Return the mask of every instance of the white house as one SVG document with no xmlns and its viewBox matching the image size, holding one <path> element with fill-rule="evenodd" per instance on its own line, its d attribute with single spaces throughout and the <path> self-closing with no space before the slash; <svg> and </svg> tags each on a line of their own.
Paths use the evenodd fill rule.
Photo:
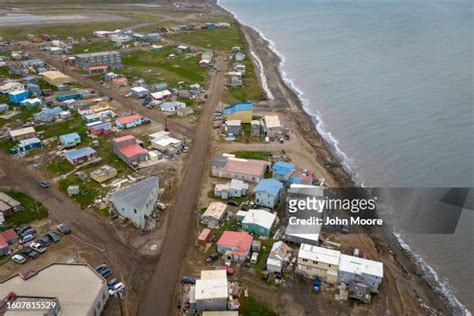
<svg viewBox="0 0 474 316">
<path fill-rule="evenodd" d="M 336 284 L 338 279 L 338 273 L 339 261 L 341 256 L 341 252 L 336 250 L 305 244 L 301 244 L 298 254 L 297 265 L 296 271 L 311 278 L 318 276 L 324 281 L 332 284 Z"/>
<path fill-rule="evenodd" d="M 221 202 L 211 202 L 206 210 L 201 216 L 201 223 L 202 223 L 208 226 L 209 228 L 213 228 L 218 227 L 223 218 L 224 217 L 227 210 L 227 205 Z"/>
<path fill-rule="evenodd" d="M 281 272 L 286 263 L 290 262 L 290 256 L 291 248 L 286 244 L 282 241 L 277 241 L 272 245 L 272 249 L 267 259 L 267 270 L 270 272 Z"/>
<path fill-rule="evenodd" d="M 229 185 L 229 197 L 241 197 L 247 195 L 249 187 L 249 184 L 241 180 L 236 179 L 232 179 Z"/>
<path fill-rule="evenodd" d="M 141 229 L 145 229 L 148 224 L 155 205 L 158 198 L 159 186 L 159 180 L 157 176 L 153 176 L 122 189 L 112 193 L 110 201 L 113 209 L 122 216 L 130 220 L 135 225 Z"/>
<path fill-rule="evenodd" d="M 347 255 L 342 254 L 340 257 L 338 278 L 338 282 L 342 282 L 348 285 L 351 283 L 362 283 L 368 286 L 371 292 L 376 293 L 378 292 L 378 288 L 382 281 L 383 277 L 383 263 L 381 262 L 371 260 Z"/>
<path fill-rule="evenodd" d="M 242 221 L 242 229 L 256 235 L 269 237 L 271 229 L 275 223 L 276 219 L 276 214 L 271 213 L 267 211 L 259 209 L 250 209 L 245 216 Z"/>
<path fill-rule="evenodd" d="M 226 270 L 222 269 L 220 270 L 205 270 L 201 271 L 201 278 L 196 281 L 194 294 L 194 298 L 196 305 L 197 312 L 208 311 L 224 311 L 227 309 L 228 291 L 228 286 Z"/>
</svg>

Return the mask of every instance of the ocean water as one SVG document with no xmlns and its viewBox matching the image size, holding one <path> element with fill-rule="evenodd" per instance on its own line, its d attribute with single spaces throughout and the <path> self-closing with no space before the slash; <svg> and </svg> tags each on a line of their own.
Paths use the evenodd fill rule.
<svg viewBox="0 0 474 316">
<path fill-rule="evenodd" d="M 220 4 L 234 13 L 241 22 L 256 29 L 272 42 L 272 46 L 284 59 L 281 70 L 292 86 L 299 92 L 308 112 L 319 118 L 318 128 L 332 145 L 337 155 L 358 180 L 366 186 L 393 187 L 474 187 L 474 105 L 473 98 L 474 42 L 473 29 L 474 17 L 472 1 L 395 0 L 391 1 L 369 0 L 221 0 Z M 470 310 L 474 309 L 473 286 L 474 246 L 474 212 L 464 211 L 455 235 L 417 235 L 401 233 L 408 246 L 433 268 L 454 303 L 454 296 Z"/>
</svg>

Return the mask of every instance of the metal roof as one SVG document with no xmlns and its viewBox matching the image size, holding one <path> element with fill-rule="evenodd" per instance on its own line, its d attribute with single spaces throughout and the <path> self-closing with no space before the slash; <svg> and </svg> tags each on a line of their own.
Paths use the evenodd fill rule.
<svg viewBox="0 0 474 316">
<path fill-rule="evenodd" d="M 111 194 L 111 203 L 119 202 L 123 204 L 128 204 L 132 208 L 139 210 L 143 209 L 144 205 L 147 203 L 149 196 L 153 193 L 155 189 L 155 185 L 157 185 L 159 180 L 157 176 L 153 176 L 145 179 L 141 181 L 131 185 L 123 189 L 116 191 Z"/>
<path fill-rule="evenodd" d="M 282 188 L 283 188 L 283 184 L 279 181 L 274 179 L 262 179 L 257 185 L 254 190 L 254 192 L 266 192 L 274 196 L 277 196 Z"/>
</svg>

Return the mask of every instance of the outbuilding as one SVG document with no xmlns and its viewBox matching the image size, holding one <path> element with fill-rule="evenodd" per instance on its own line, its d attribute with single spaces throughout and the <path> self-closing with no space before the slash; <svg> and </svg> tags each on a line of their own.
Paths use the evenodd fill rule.
<svg viewBox="0 0 474 316">
<path fill-rule="evenodd" d="M 81 139 L 78 133 L 75 132 L 67 134 L 63 135 L 62 134 L 59 138 L 60 143 L 63 148 L 69 148 L 74 147 L 79 144 L 81 143 Z"/>
<path fill-rule="evenodd" d="M 227 205 L 221 202 L 211 202 L 206 210 L 201 216 L 201 223 L 202 223 L 210 228 L 217 228 L 224 217 L 227 210 Z"/>
</svg>

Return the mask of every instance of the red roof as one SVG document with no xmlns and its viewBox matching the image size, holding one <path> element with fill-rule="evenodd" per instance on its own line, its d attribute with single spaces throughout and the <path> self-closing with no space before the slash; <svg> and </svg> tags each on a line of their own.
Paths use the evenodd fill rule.
<svg viewBox="0 0 474 316">
<path fill-rule="evenodd" d="M 106 65 L 99 65 L 97 66 L 91 66 L 87 68 L 89 71 L 102 70 L 107 70 L 108 68 L 108 66 Z"/>
<path fill-rule="evenodd" d="M 5 238 L 4 239 L 3 235 L 0 235 L 0 249 L 4 248 L 9 247 L 7 242 Z"/>
<path fill-rule="evenodd" d="M 130 135 L 125 135 L 127 136 L 117 137 L 119 138 L 115 138 L 111 141 L 116 142 L 120 142 L 133 139 L 137 139 L 134 136 Z"/>
<path fill-rule="evenodd" d="M 131 158 L 137 155 L 142 154 L 147 154 L 148 152 L 147 150 L 136 144 L 128 144 L 118 148 L 119 152 L 120 152 L 128 158 Z"/>
<path fill-rule="evenodd" d="M 141 120 L 143 118 L 142 116 L 138 114 L 136 114 L 132 115 L 123 117 L 117 119 L 118 122 L 123 125 L 134 122 L 134 121 Z"/>
<path fill-rule="evenodd" d="M 212 231 L 208 228 L 204 228 L 198 237 L 198 240 L 206 240 L 208 239 L 211 232 Z"/>
<path fill-rule="evenodd" d="M 117 78 L 113 79 L 113 82 L 119 84 L 124 84 L 128 82 L 127 78 L 123 77 L 119 77 L 121 78 Z"/>
<path fill-rule="evenodd" d="M 250 160 L 234 159 L 228 159 L 225 167 L 227 171 L 232 172 L 245 174 L 249 175 L 258 176 L 262 175 L 265 171 L 268 165 L 267 161 L 260 160 L 256 160 L 248 159 Z"/>
<path fill-rule="evenodd" d="M 246 255 L 250 248 L 253 241 L 253 237 L 249 234 L 247 232 L 243 232 L 225 231 L 220 238 L 217 243 L 218 245 L 235 248 L 234 253 L 240 256 Z"/>
<path fill-rule="evenodd" d="M 8 229 L 0 234 L 2 236 L 3 236 L 6 241 L 8 241 L 16 239 L 18 237 L 16 232 L 12 229 Z"/>
</svg>

